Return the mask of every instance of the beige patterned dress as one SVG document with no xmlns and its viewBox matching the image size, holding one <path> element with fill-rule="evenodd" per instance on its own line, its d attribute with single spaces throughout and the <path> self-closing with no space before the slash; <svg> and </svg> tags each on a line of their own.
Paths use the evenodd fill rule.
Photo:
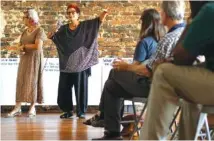
<svg viewBox="0 0 214 141">
<path fill-rule="evenodd" d="M 20 60 L 17 77 L 16 92 L 16 102 L 23 102 L 34 103 L 32 102 L 39 103 L 43 103 L 44 99 L 43 98 L 43 89 L 42 78 L 43 62 L 42 64 L 43 58 L 43 52 L 42 48 L 37 49 L 39 50 L 29 50 L 25 52 L 25 54 L 20 56 Z M 35 44 L 36 39 L 40 39 L 44 41 L 46 37 L 44 30 L 40 27 L 30 33 L 26 30 L 23 33 L 21 37 L 20 42 L 22 44 Z"/>
</svg>

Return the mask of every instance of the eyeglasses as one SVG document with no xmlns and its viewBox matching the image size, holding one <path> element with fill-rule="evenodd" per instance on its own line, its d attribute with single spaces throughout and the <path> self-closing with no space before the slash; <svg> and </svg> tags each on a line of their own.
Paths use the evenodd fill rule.
<svg viewBox="0 0 214 141">
<path fill-rule="evenodd" d="M 70 15 L 71 13 L 74 14 L 77 12 L 75 11 L 67 11 L 67 15 Z"/>
</svg>

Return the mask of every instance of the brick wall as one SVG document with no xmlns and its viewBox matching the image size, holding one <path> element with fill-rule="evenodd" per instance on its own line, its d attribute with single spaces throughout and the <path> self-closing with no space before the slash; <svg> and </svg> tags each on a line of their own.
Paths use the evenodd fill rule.
<svg viewBox="0 0 214 141">
<path fill-rule="evenodd" d="M 101 27 L 99 34 L 99 43 L 100 57 L 121 56 L 128 57 L 132 57 L 138 37 L 140 28 L 140 24 L 139 19 L 142 11 L 146 8 L 155 8 L 159 9 L 160 5 L 160 1 L 116 1 L 112 2 L 108 1 L 89 1 L 91 2 L 83 1 L 79 1 L 76 3 L 80 6 L 81 12 L 80 20 L 89 19 L 97 16 L 101 13 L 103 8 L 110 7 L 109 14 Z M 34 7 L 38 11 L 40 19 L 41 26 L 45 29 L 46 33 L 47 33 L 51 26 L 55 23 L 58 18 L 60 18 L 66 21 L 65 15 L 66 5 L 71 2 L 65 1 L 29 1 L 25 2 L 17 1 L 1 1 L 1 7 L 4 13 L 7 24 L 4 31 L 4 36 L 1 41 L 2 48 L 1 53 L 2 57 L 6 57 L 4 55 L 10 53 L 5 47 L 13 44 L 14 40 L 17 40 L 19 36 L 22 32 L 24 30 L 24 26 L 22 22 L 23 12 L 26 8 L 30 7 Z M 50 39 L 44 42 L 44 53 L 46 57 L 56 57 L 57 55 L 55 47 L 50 48 L 51 43 Z M 187 7 L 186 14 L 187 15 L 190 13 Z M 12 54 L 8 57 L 13 57 L 17 55 Z M 51 50 L 48 54 L 48 50 Z"/>
</svg>

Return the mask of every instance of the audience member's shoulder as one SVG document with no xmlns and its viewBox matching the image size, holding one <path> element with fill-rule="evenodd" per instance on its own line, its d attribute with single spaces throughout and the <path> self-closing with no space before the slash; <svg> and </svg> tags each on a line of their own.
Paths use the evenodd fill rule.
<svg viewBox="0 0 214 141">
<path fill-rule="evenodd" d="M 173 36 L 171 37 L 175 36 L 178 36 L 179 35 L 184 31 L 185 27 L 180 27 L 178 28 L 173 31 L 166 34 L 165 36 L 168 37 Z"/>
<path fill-rule="evenodd" d="M 160 42 L 160 44 L 170 43 L 174 43 L 172 42 L 176 40 L 179 38 L 183 31 L 185 27 L 180 27 L 175 30 L 166 34 L 165 35 L 159 42 Z"/>
<path fill-rule="evenodd" d="M 155 42 L 157 41 L 153 38 L 155 37 L 150 36 L 148 36 L 146 37 L 140 41 L 142 42 L 151 43 L 151 42 Z"/>
<path fill-rule="evenodd" d="M 210 18 L 208 17 L 213 16 L 214 12 L 214 2 L 209 2 L 203 6 L 195 18 L 196 19 L 203 17 Z"/>
<path fill-rule="evenodd" d="M 214 13 L 214 2 L 210 2 L 206 4 L 205 4 L 203 8 L 201 9 L 205 11 Z"/>
<path fill-rule="evenodd" d="M 163 44 L 171 41 L 172 37 L 173 37 L 171 33 L 173 32 L 171 32 L 166 34 L 165 35 L 158 43 L 161 44 Z"/>
</svg>

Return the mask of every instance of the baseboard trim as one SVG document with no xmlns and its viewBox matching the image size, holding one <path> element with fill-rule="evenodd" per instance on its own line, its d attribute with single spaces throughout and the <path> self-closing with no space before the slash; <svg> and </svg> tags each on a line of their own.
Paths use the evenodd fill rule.
<svg viewBox="0 0 214 141">
<path fill-rule="evenodd" d="M 37 113 L 60 113 L 62 112 L 58 106 L 56 105 L 36 105 L 36 109 Z M 11 111 L 12 109 L 13 111 L 14 105 L 1 105 L 1 113 L 7 113 Z M 93 105 L 95 106 L 90 105 L 87 109 L 87 113 L 96 113 L 98 111 L 99 107 L 98 105 Z M 125 105 L 124 108 L 124 112 L 127 113 L 131 113 L 133 112 L 133 108 L 132 105 Z M 23 112 L 27 112 L 28 111 L 30 106 L 28 105 L 23 105 L 21 109 L 22 109 Z M 142 109 L 140 105 L 135 105 L 136 109 L 137 113 L 138 112 Z M 76 106 L 74 106 L 74 111 L 75 113 Z"/>
<path fill-rule="evenodd" d="M 62 112 L 58 106 L 56 105 L 36 105 L 36 109 L 37 113 L 60 113 Z M 14 105 L 1 105 L 1 113 L 7 113 L 11 111 L 14 107 Z M 94 113 L 98 111 L 98 106 L 88 106 L 87 112 L 90 113 Z M 23 112 L 27 112 L 28 111 L 30 106 L 26 105 L 23 105 L 21 108 Z M 74 109 L 76 109 L 76 106 L 74 106 Z"/>
</svg>

